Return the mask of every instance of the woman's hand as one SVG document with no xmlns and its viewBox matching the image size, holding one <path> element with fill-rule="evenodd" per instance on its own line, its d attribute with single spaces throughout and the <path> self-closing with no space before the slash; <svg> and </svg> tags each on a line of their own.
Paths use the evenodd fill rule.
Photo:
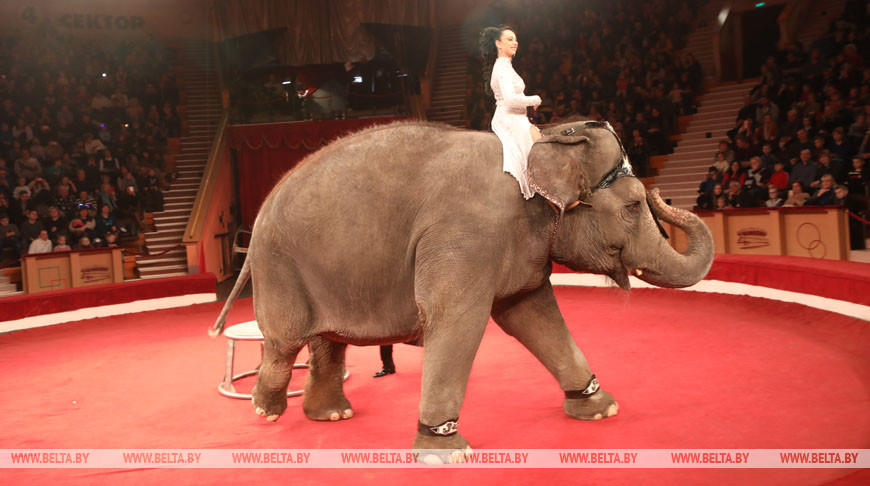
<svg viewBox="0 0 870 486">
<path fill-rule="evenodd" d="M 532 106 L 533 110 L 537 110 L 537 108 L 541 105 L 542 101 L 540 97 L 541 96 L 535 95 L 533 97 L 533 104 Z"/>
</svg>

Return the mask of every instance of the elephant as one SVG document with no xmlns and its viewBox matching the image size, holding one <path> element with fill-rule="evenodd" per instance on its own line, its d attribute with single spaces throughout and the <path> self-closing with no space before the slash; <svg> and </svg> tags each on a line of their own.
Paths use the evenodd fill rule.
<svg viewBox="0 0 870 486">
<path fill-rule="evenodd" d="M 648 191 L 632 173 L 628 158 L 616 132 L 606 122 L 574 121 L 545 127 L 528 155 L 528 176 L 536 197 L 525 201 L 513 176 L 502 171 L 502 144 L 494 134 L 423 122 L 398 122 L 346 135 L 310 155 L 278 182 L 261 206 L 255 222 L 246 261 L 231 293 L 210 334 L 222 332 L 228 311 L 248 279 L 252 279 L 255 316 L 264 337 L 264 357 L 251 399 L 258 414 L 274 422 L 287 408 L 286 392 L 297 353 L 307 344 L 312 352 L 302 407 L 306 417 L 316 420 L 350 419 L 354 412 L 342 389 L 346 345 L 383 345 L 421 339 L 424 351 L 419 419 L 413 449 L 466 451 L 470 445 L 458 431 L 458 420 L 472 364 L 489 318 L 533 353 L 554 377 L 565 394 L 563 412 L 576 419 L 595 420 L 617 415 L 618 403 L 600 385 L 562 318 L 549 278 L 555 261 L 575 271 L 608 275 L 621 288 L 630 289 L 629 273 L 659 287 L 675 288 L 693 285 L 704 277 L 712 264 L 713 245 L 710 231 L 695 214 L 667 205 L 655 189 Z M 690 244 L 686 253 L 677 253 L 660 233 L 656 217 L 685 230 Z"/>
</svg>

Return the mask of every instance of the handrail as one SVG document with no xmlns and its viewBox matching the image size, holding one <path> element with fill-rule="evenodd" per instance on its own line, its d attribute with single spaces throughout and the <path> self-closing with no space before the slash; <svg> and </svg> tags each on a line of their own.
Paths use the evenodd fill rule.
<svg viewBox="0 0 870 486">
<path fill-rule="evenodd" d="M 432 35 L 430 39 L 430 47 L 425 76 L 426 82 L 426 86 L 424 89 L 421 82 L 421 93 L 423 96 L 424 113 L 423 114 L 425 119 L 425 110 L 431 108 L 438 52 L 440 37 L 439 31 L 437 27 L 433 25 L 432 30 Z"/>
<path fill-rule="evenodd" d="M 226 131 L 228 125 L 229 111 L 224 110 L 217 127 L 209 154 L 208 161 L 201 180 L 188 224 L 185 230 L 183 241 L 185 244 L 198 242 L 200 240 L 210 196 L 216 182 L 216 177 L 226 144 Z"/>
</svg>

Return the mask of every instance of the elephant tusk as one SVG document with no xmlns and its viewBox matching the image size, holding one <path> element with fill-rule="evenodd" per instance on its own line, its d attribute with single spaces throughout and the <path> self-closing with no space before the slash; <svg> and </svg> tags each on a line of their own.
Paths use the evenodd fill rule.
<svg viewBox="0 0 870 486">
<path fill-rule="evenodd" d="M 641 269 L 635 269 L 635 275 L 639 277 L 642 276 L 643 272 Z"/>
</svg>

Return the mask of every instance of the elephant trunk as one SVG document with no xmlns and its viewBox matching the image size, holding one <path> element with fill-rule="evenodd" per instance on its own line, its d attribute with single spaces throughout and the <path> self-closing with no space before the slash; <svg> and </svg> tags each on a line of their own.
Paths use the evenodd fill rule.
<svg viewBox="0 0 870 486">
<path fill-rule="evenodd" d="M 713 242 L 711 233 L 704 223 L 693 213 L 667 205 L 660 196 L 658 189 L 653 189 L 648 192 L 650 208 L 661 220 L 673 224 L 687 233 L 689 242 L 689 247 L 685 254 L 680 254 L 671 247 L 664 238 L 660 237 L 658 230 L 653 228 L 644 232 L 656 240 L 648 246 L 653 254 L 639 260 L 646 263 L 639 266 L 643 273 L 637 276 L 646 282 L 660 287 L 675 288 L 687 287 L 695 284 L 705 277 L 713 261 Z M 649 224 L 655 223 L 650 219 Z"/>
</svg>

